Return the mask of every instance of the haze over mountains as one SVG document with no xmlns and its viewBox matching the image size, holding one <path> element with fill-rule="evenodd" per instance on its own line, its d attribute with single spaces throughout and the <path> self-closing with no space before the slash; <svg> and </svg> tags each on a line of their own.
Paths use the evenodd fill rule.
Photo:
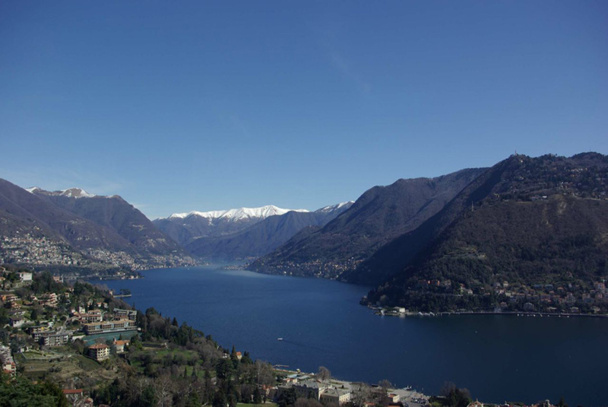
<svg viewBox="0 0 608 407">
<path fill-rule="evenodd" d="M 273 205 L 269 205 L 257 208 L 244 208 L 216 211 L 208 211 L 206 212 L 194 211 L 187 213 L 180 213 L 174 214 L 166 218 L 160 218 L 153 221 L 156 226 L 168 235 L 175 241 L 184 246 L 190 244 L 193 240 L 203 237 L 215 237 L 238 232 L 271 216 L 282 215 L 291 211 L 304 212 L 308 212 L 305 210 L 292 210 L 279 208 Z"/>
<path fill-rule="evenodd" d="M 210 260 L 230 261 L 255 258 L 268 253 L 286 242 L 295 234 L 305 228 L 322 226 L 352 206 L 352 201 L 324 207 L 316 211 L 282 209 L 272 205 L 259 208 L 243 208 L 226 211 L 200 212 L 193 212 L 186 214 L 175 214 L 167 218 L 158 219 L 153 222 L 157 227 L 182 245 L 192 254 Z"/>
<path fill-rule="evenodd" d="M 316 211 L 282 209 L 272 205 L 256 208 L 245 208 L 217 211 L 177 214 L 151 222 L 138 210 L 118 196 L 96 196 L 78 188 L 71 188 L 61 191 L 48 191 L 35 187 L 26 190 L 4 180 L 0 180 L 0 237 L 3 243 L 0 249 L 0 263 L 4 262 L 36 266 L 50 265 L 56 270 L 73 270 L 119 268 L 131 270 L 192 265 L 202 261 L 232 261 L 252 258 L 266 254 L 282 244 L 303 228 L 323 225 L 348 208 L 353 202 L 347 202 L 322 208 Z"/>
</svg>

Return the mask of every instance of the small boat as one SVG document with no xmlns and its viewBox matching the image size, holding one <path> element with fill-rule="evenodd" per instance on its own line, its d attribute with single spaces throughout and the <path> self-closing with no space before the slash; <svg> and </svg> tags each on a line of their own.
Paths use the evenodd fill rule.
<svg viewBox="0 0 608 407">
<path fill-rule="evenodd" d="M 284 338 L 280 337 L 276 339 L 279 341 L 283 341 L 283 339 Z"/>
</svg>

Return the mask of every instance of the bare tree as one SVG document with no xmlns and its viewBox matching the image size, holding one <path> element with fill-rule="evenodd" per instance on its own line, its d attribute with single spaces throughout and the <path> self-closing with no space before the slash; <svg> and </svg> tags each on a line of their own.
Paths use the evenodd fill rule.
<svg viewBox="0 0 608 407">
<path fill-rule="evenodd" d="M 371 398 L 371 387 L 365 383 L 360 383 L 358 388 L 354 389 L 351 400 L 354 405 L 358 407 L 363 406 L 365 402 L 369 401 Z"/>
<path fill-rule="evenodd" d="M 331 374 L 330 370 L 323 366 L 320 366 L 317 374 L 317 378 L 323 382 L 328 381 L 331 379 Z"/>
<path fill-rule="evenodd" d="M 388 393 L 388 389 L 393 387 L 392 383 L 388 380 L 386 379 L 382 379 L 378 384 L 383 390 L 385 395 L 386 394 Z"/>
<path fill-rule="evenodd" d="M 154 380 L 154 393 L 156 401 L 158 407 L 168 407 L 172 405 L 172 395 L 173 385 L 171 377 L 167 375 L 163 375 Z"/>
</svg>

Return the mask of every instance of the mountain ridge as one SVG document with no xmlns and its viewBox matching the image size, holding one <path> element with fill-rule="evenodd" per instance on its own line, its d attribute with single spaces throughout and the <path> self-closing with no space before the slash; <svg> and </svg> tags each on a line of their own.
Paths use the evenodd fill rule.
<svg viewBox="0 0 608 407">
<path fill-rule="evenodd" d="M 563 312 L 571 307 L 589 312 L 593 306 L 604 310 L 605 302 L 588 297 L 595 292 L 593 286 L 608 277 L 606 262 L 608 226 L 608 157 L 595 153 L 582 153 L 569 158 L 547 155 L 535 158 L 515 155 L 495 165 L 463 191 L 444 209 L 415 230 L 400 237 L 382 248 L 359 269 L 359 273 L 373 274 L 380 270 L 391 270 L 384 282 L 369 293 L 365 303 L 381 303 L 422 310 L 443 311 L 459 309 L 480 310 L 498 309 L 516 311 L 535 310 Z M 533 286 L 552 287 L 544 291 Z M 352 281 L 362 276 L 346 276 Z M 510 289 L 504 289 L 503 284 L 510 284 Z M 553 287 L 560 288 L 561 292 L 554 292 Z"/>
<path fill-rule="evenodd" d="M 155 228 L 143 214 L 118 196 L 109 197 L 91 196 L 78 189 L 51 192 L 32 187 L 29 191 L 0 178 L 0 231 L 4 244 L 1 252 L 3 261 L 41 266 L 46 262 L 57 267 L 125 268 L 132 270 L 195 263 L 179 246 Z"/>
<path fill-rule="evenodd" d="M 209 211 L 202 212 L 200 211 L 193 211 L 185 213 L 175 213 L 166 218 L 160 218 L 156 220 L 167 219 L 183 219 L 192 216 L 197 216 L 202 218 L 215 219 L 241 220 L 249 218 L 257 218 L 264 219 L 270 216 L 281 215 L 292 211 L 299 212 L 310 212 L 305 209 L 286 209 L 280 208 L 274 205 L 265 205 L 265 206 L 253 208 L 249 208 L 245 207 L 225 210 Z"/>
<path fill-rule="evenodd" d="M 339 204 L 324 207 L 312 212 L 305 209 L 292 210 L 280 208 L 273 205 L 268 205 L 256 208 L 243 208 L 203 212 L 196 211 L 174 214 L 166 218 L 154 219 L 153 224 L 179 244 L 195 253 L 200 253 L 206 258 L 207 249 L 198 249 L 204 244 L 201 239 L 208 239 L 209 242 L 227 238 L 231 236 L 235 236 L 256 224 L 274 216 L 283 216 L 290 213 L 313 214 L 324 211 L 330 214 L 350 203 L 344 202 Z M 323 215 L 304 215 L 304 218 L 323 218 Z M 310 224 L 320 224 L 317 219 Z"/>
<path fill-rule="evenodd" d="M 322 228 L 314 231 L 305 230 L 306 236 L 296 235 L 284 245 L 268 255 L 258 259 L 249 265 L 249 269 L 261 272 L 332 278 L 339 278 L 342 273 L 354 269 L 378 248 L 403 233 L 416 227 L 439 210 L 458 192 L 485 170 L 483 169 L 466 169 L 439 177 L 431 178 L 399 179 L 389 186 L 375 186 L 363 193 L 351 207 Z"/>
<path fill-rule="evenodd" d="M 277 248 L 303 229 L 311 227 L 321 227 L 349 208 L 353 204 L 350 202 L 344 202 L 339 204 L 327 206 L 312 212 L 301 212 L 291 211 L 281 215 L 271 216 L 244 229 L 231 234 L 210 238 L 198 238 L 185 247 L 192 253 L 203 258 L 226 261 L 247 260 L 264 255 Z"/>
</svg>

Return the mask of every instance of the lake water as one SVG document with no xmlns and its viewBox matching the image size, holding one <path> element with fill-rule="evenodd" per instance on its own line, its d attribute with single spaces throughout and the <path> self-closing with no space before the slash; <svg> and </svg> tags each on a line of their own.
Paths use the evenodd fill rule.
<svg viewBox="0 0 608 407">
<path fill-rule="evenodd" d="M 608 406 L 608 318 L 542 318 L 490 315 L 482 316 L 414 317 L 379 317 L 358 303 L 368 288 L 324 280 L 262 275 L 245 271 L 226 271 L 211 267 L 144 271 L 145 279 L 103 282 L 112 289 L 129 288 L 133 296 L 127 300 L 141 311 L 153 306 L 165 316 L 174 317 L 212 336 L 224 347 L 250 352 L 254 358 L 315 373 L 319 366 L 325 366 L 338 378 L 376 383 L 385 378 L 400 388 L 409 385 L 428 394 L 438 394 L 444 382 L 449 381 L 469 389 L 473 397 L 486 402 L 522 401 L 528 403 L 549 399 L 556 403 L 562 395 L 570 406 Z"/>
</svg>

